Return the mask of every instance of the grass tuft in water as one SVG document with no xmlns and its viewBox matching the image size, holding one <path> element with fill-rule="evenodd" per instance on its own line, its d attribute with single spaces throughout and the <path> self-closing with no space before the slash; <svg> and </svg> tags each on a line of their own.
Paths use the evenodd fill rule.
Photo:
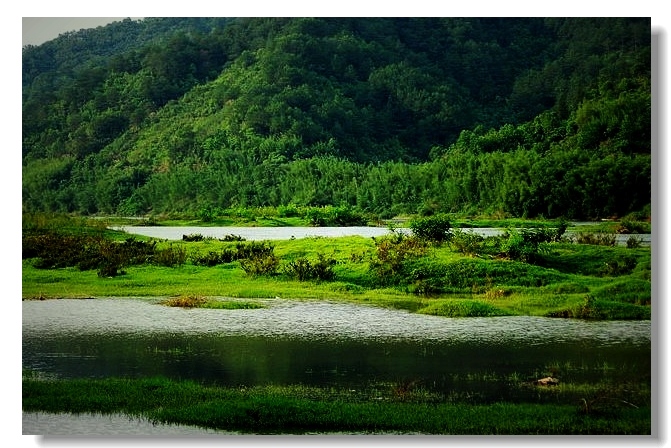
<svg viewBox="0 0 671 448">
<path fill-rule="evenodd" d="M 265 308 L 265 305 L 258 302 L 251 301 L 231 300 L 216 299 L 190 295 L 186 295 L 168 299 L 162 302 L 165 306 L 188 308 L 228 309 L 226 310 L 237 309 L 250 309 Z"/>
</svg>

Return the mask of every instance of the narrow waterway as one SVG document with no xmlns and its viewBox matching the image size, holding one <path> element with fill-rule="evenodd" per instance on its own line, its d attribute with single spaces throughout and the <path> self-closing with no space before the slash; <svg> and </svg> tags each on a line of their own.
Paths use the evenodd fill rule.
<svg viewBox="0 0 671 448">
<path fill-rule="evenodd" d="M 388 234 L 390 229 L 382 227 L 367 227 L 363 226 L 355 227 L 218 227 L 196 226 L 116 226 L 111 229 L 124 231 L 128 233 L 161 239 L 174 240 L 181 240 L 183 236 L 196 234 L 211 238 L 223 238 L 230 235 L 239 236 L 247 240 L 283 240 L 313 237 L 332 237 L 353 236 L 376 237 Z M 634 234 L 622 235 L 616 234 L 616 244 L 625 245 L 628 239 L 633 237 L 639 240 L 642 245 L 651 245 L 651 234 Z M 472 229 L 461 229 L 466 232 L 472 232 L 486 237 L 503 234 L 503 229 L 491 228 L 474 228 Z M 395 231 L 410 232 L 408 228 L 399 228 Z"/>
</svg>

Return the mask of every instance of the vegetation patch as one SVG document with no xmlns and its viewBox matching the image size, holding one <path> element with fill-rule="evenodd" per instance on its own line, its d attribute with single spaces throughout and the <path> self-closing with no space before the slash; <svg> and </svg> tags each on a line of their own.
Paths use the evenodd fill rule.
<svg viewBox="0 0 671 448">
<path fill-rule="evenodd" d="M 651 433 L 650 389 L 643 384 L 598 383 L 562 383 L 552 388 L 539 388 L 519 380 L 519 375 L 512 375 L 501 382 L 488 374 L 486 378 L 491 382 L 495 381 L 503 387 L 530 391 L 525 395 L 534 399 L 488 403 L 472 403 L 472 394 L 445 396 L 424 389 L 413 382 L 405 381 L 387 385 L 380 384 L 364 389 L 321 388 L 296 385 L 248 387 L 224 387 L 160 378 L 126 379 L 121 378 L 60 380 L 24 375 L 22 387 L 22 411 L 64 412 L 75 413 L 93 412 L 105 414 L 120 413 L 146 418 L 157 423 L 183 424 L 253 434 L 271 434 L 340 433 L 363 434 L 522 435 L 619 434 L 642 435 Z"/>
<path fill-rule="evenodd" d="M 395 230 L 385 237 L 307 238 L 274 242 L 201 240 L 176 242 L 119 238 L 117 234 L 95 233 L 95 229 L 78 229 L 71 225 L 62 225 L 68 232 L 54 233 L 49 227 L 48 220 L 40 220 L 41 228 L 28 225 L 24 234 L 23 297 L 162 296 L 229 297 L 253 299 L 275 297 L 348 300 L 418 312 L 423 309 L 433 314 L 449 316 L 523 314 L 596 319 L 649 319 L 651 299 L 651 255 L 649 247 L 633 248 L 570 243 L 564 238 L 557 242 L 559 225 L 541 227 L 544 232 L 511 232 L 506 235 L 464 241 L 464 235 L 451 227 L 446 243 Z M 116 260 L 117 275 L 99 276 L 70 261 L 38 268 L 51 253 L 52 247 L 63 260 L 85 260 L 104 275 L 102 260 Z M 513 260 L 502 251 L 513 235 L 522 246 L 530 241 L 534 261 Z M 88 246 L 79 245 L 88 238 L 95 243 Z M 82 252 L 90 258 L 78 258 Z"/>
<path fill-rule="evenodd" d="M 232 310 L 235 309 L 250 309 L 265 308 L 265 305 L 258 302 L 235 300 L 216 299 L 190 295 L 186 295 L 167 299 L 161 303 L 170 307 L 193 308 L 224 309 Z"/>
<path fill-rule="evenodd" d="M 428 305 L 416 311 L 421 314 L 437 315 L 447 317 L 489 317 L 509 315 L 509 313 L 494 306 L 489 303 L 471 299 L 464 299 L 458 300 L 449 299 L 445 300 L 439 300 L 433 301 Z"/>
</svg>

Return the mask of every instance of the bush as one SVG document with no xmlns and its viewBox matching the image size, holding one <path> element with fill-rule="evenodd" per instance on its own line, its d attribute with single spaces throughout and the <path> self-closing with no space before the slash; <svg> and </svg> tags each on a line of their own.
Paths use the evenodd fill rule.
<svg viewBox="0 0 671 448">
<path fill-rule="evenodd" d="M 335 279 L 335 272 L 333 271 L 333 267 L 336 263 L 335 259 L 325 257 L 324 255 L 320 253 L 316 262 L 312 263 L 306 258 L 299 258 L 288 263 L 284 268 L 285 274 L 300 281 L 304 281 L 312 279 L 323 281 L 329 281 Z"/>
<path fill-rule="evenodd" d="M 145 263 L 154 255 L 156 243 L 139 241 L 131 237 L 122 242 L 112 241 L 101 236 L 85 235 L 72 235 L 49 231 L 41 234 L 23 234 L 22 258 L 37 258 L 33 266 L 43 269 L 68 267 L 75 266 L 82 270 L 100 269 L 100 277 L 112 277 L 117 275 L 122 267 Z"/>
<path fill-rule="evenodd" d="M 617 276 L 630 274 L 635 268 L 637 264 L 637 261 L 635 257 L 631 255 L 621 256 L 617 257 L 613 255 L 605 261 L 604 265 L 601 270 L 601 275 L 612 276 Z"/>
<path fill-rule="evenodd" d="M 246 240 L 242 236 L 230 234 L 228 234 L 224 236 L 225 237 L 219 239 L 219 241 L 226 242 L 237 242 L 244 241 Z"/>
<path fill-rule="evenodd" d="M 280 218 L 299 217 L 301 213 L 297 205 L 293 204 L 289 204 L 285 206 L 280 205 L 277 209 L 278 215 Z"/>
<path fill-rule="evenodd" d="M 420 240 L 415 236 L 408 236 L 402 233 L 393 232 L 392 234 L 375 240 L 376 248 L 375 258 L 371 262 L 370 267 L 378 280 L 382 284 L 392 284 L 401 281 L 404 270 L 404 265 L 407 261 L 415 259 L 425 254 L 427 249 L 426 243 Z"/>
<path fill-rule="evenodd" d="M 485 238 L 484 237 L 473 232 L 465 232 L 459 229 L 456 229 L 452 232 L 452 236 L 449 243 L 452 249 L 463 254 L 474 256 L 482 253 Z"/>
<path fill-rule="evenodd" d="M 420 239 L 436 243 L 441 243 L 449 240 L 451 235 L 450 231 L 451 227 L 450 221 L 447 215 L 443 214 L 430 216 L 416 219 L 410 221 L 409 226 L 415 236 Z"/>
<path fill-rule="evenodd" d="M 363 226 L 367 224 L 367 219 L 362 215 L 349 206 L 334 207 L 328 206 L 319 208 L 314 207 L 307 210 L 304 216 L 311 226 L 321 227 L 328 226 Z"/>
<path fill-rule="evenodd" d="M 234 248 L 228 247 L 224 248 L 220 253 L 210 251 L 206 254 L 191 254 L 190 259 L 194 265 L 213 267 L 219 264 L 229 263 L 244 259 L 253 258 L 259 256 L 266 256 L 272 254 L 274 249 L 273 245 L 269 243 L 253 241 L 249 243 L 237 243 Z"/>
<path fill-rule="evenodd" d="M 548 229 L 533 228 L 520 230 L 514 229 L 507 230 L 502 239 L 501 251 L 501 255 L 512 260 L 520 261 L 528 263 L 534 263 L 538 258 L 541 253 L 546 251 L 543 244 L 554 240 L 557 236 L 553 231 Z"/>
<path fill-rule="evenodd" d="M 184 264 L 187 257 L 185 249 L 180 247 L 175 247 L 171 244 L 168 248 L 157 250 L 153 256 L 152 261 L 156 264 L 160 266 L 172 267 L 176 266 L 180 266 Z"/>
<path fill-rule="evenodd" d="M 279 258 L 273 253 L 255 253 L 248 258 L 240 259 L 240 265 L 247 275 L 254 276 L 269 275 L 273 275 L 277 273 L 277 269 L 279 265 Z"/>
<path fill-rule="evenodd" d="M 207 222 L 207 223 L 211 222 L 215 219 L 216 213 L 211 207 L 205 207 L 198 212 L 198 218 L 203 222 Z"/>
<path fill-rule="evenodd" d="M 608 233 L 598 233 L 580 232 L 574 237 L 574 241 L 578 244 L 600 245 L 603 246 L 615 246 L 616 240 L 616 236 L 612 234 Z"/>
<path fill-rule="evenodd" d="M 650 224 L 646 222 L 638 221 L 628 218 L 623 218 L 620 222 L 616 229 L 616 232 L 622 234 L 645 234 L 650 233 L 651 229 Z"/>
<path fill-rule="evenodd" d="M 203 240 L 204 238 L 202 234 L 190 234 L 188 235 L 184 235 L 182 236 L 182 240 L 186 242 L 198 242 Z"/>
<path fill-rule="evenodd" d="M 641 247 L 642 240 L 639 238 L 632 236 L 631 236 L 627 239 L 626 243 L 626 247 L 630 249 L 637 248 Z"/>
</svg>

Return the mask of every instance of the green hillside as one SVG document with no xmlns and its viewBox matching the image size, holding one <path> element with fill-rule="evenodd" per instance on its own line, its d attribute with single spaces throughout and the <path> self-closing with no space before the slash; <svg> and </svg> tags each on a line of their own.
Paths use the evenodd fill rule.
<svg viewBox="0 0 671 448">
<path fill-rule="evenodd" d="M 651 30 L 649 18 L 147 18 L 67 34 L 39 46 L 23 49 L 23 210 L 136 215 L 261 206 L 347 206 L 382 217 L 405 213 L 493 214 L 520 217 L 597 218 L 649 212 L 651 191 Z"/>
</svg>

